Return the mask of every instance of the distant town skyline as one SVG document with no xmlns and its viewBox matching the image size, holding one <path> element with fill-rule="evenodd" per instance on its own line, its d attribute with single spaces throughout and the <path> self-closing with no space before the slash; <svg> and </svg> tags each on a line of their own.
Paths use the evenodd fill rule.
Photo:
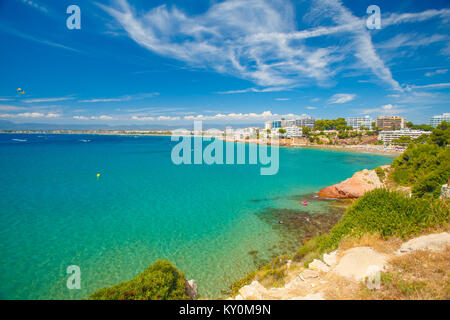
<svg viewBox="0 0 450 320">
<path fill-rule="evenodd" d="M 11 0 L 0 3 L 0 39 L 4 45 L 0 53 L 2 76 L 0 80 L 0 121 L 19 123 L 65 124 L 76 126 L 158 126 L 187 127 L 197 120 L 224 125 L 259 124 L 282 117 L 291 118 L 305 114 L 321 119 L 396 115 L 418 124 L 428 124 L 433 116 L 450 112 L 450 7 L 447 1 L 421 1 L 395 2 L 383 0 L 376 3 L 381 11 L 381 29 L 369 29 L 366 25 L 370 1 L 313 0 L 309 1 L 272 0 L 180 1 L 140 1 L 118 0 L 92 2 L 78 1 L 81 19 L 81 29 L 68 29 L 66 25 L 68 3 L 59 1 Z"/>
</svg>

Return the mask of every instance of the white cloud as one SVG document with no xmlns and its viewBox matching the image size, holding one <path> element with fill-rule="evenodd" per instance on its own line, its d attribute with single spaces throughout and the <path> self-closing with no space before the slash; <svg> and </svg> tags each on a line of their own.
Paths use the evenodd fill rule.
<svg viewBox="0 0 450 320">
<path fill-rule="evenodd" d="M 88 116 L 90 117 L 84 116 L 76 115 L 72 117 L 74 118 L 72 119 L 81 120 L 117 120 L 113 117 L 108 115 L 92 116 Z"/>
<path fill-rule="evenodd" d="M 347 94 L 341 93 L 343 94 L 336 94 L 332 96 L 329 100 L 329 103 L 332 104 L 341 104 L 354 100 L 356 96 L 356 94 Z"/>
<path fill-rule="evenodd" d="M 310 110 L 314 110 L 318 108 L 311 106 L 307 106 L 306 109 Z"/>
<path fill-rule="evenodd" d="M 16 106 L 8 105 L 0 105 L 0 111 L 9 111 L 22 110 L 25 108 Z"/>
<path fill-rule="evenodd" d="M 132 116 L 131 118 L 132 120 L 145 121 L 175 121 L 180 120 L 182 119 L 178 116 L 172 117 L 174 116 L 160 116 L 156 117 L 146 116 Z"/>
<path fill-rule="evenodd" d="M 412 23 L 425 21 L 437 17 L 442 19 L 446 19 L 450 18 L 450 9 L 443 9 L 439 10 L 432 9 L 421 12 L 413 13 L 406 13 L 398 14 L 394 13 L 382 18 L 382 27 L 386 27 L 390 25 L 394 25 L 404 23 Z"/>
<path fill-rule="evenodd" d="M 56 118 L 60 117 L 60 114 L 54 113 L 48 113 L 46 117 L 49 118 Z"/>
<path fill-rule="evenodd" d="M 108 98 L 102 99 L 98 98 L 100 99 L 93 99 L 81 100 L 77 102 L 84 103 L 88 103 L 105 102 L 115 102 L 124 101 L 124 99 L 116 98 Z"/>
<path fill-rule="evenodd" d="M 410 33 L 406 34 L 399 34 L 388 40 L 375 46 L 378 48 L 387 49 L 391 49 L 396 50 L 401 47 L 410 47 L 415 48 L 423 46 L 427 46 L 439 42 L 446 41 L 450 38 L 446 35 L 435 34 L 431 35 L 420 35 L 416 33 Z"/>
<path fill-rule="evenodd" d="M 233 90 L 217 92 L 220 94 L 231 94 L 250 93 L 248 92 L 256 93 L 273 92 L 289 90 L 289 88 L 285 87 L 271 87 L 262 89 L 254 88 L 249 88 L 238 90 Z"/>
<path fill-rule="evenodd" d="M 34 1 L 28 0 L 22 0 L 23 3 L 42 12 L 44 13 L 48 13 L 50 11 L 44 6 L 39 4 Z"/>
<path fill-rule="evenodd" d="M 193 66 L 206 67 L 221 73 L 227 73 L 253 81 L 260 86 L 275 87 L 297 85 L 312 80 L 320 83 L 326 81 L 334 72 L 330 66 L 336 59 L 334 51 L 328 48 L 318 48 L 308 47 L 301 41 L 290 41 L 328 33 L 326 28 L 297 33 L 294 9 L 291 2 L 283 0 L 229 0 L 214 4 L 205 13 L 195 16 L 189 16 L 176 7 L 159 6 L 144 14 L 137 15 L 134 9 L 124 0 L 116 0 L 114 8 L 98 4 L 124 28 L 132 39 L 142 46 L 161 55 L 181 60 Z M 231 93 L 252 92 L 263 92 L 258 90 L 249 89 L 244 91 L 239 90 Z"/>
<path fill-rule="evenodd" d="M 411 91 L 413 89 L 435 89 L 450 88 L 450 83 L 435 83 L 437 84 L 419 85 L 408 85 L 406 88 L 407 91 Z"/>
<path fill-rule="evenodd" d="M 81 51 L 77 49 L 58 43 L 48 40 L 40 38 L 27 34 L 21 32 L 13 28 L 7 27 L 5 25 L 1 25 L 3 26 L 0 26 L 0 31 L 2 31 L 13 35 L 27 40 L 46 45 L 61 49 L 68 50 L 74 52 L 80 53 Z"/>
<path fill-rule="evenodd" d="M 89 120 L 89 118 L 84 116 L 80 116 L 76 115 L 77 116 L 73 116 L 73 119 L 82 120 Z"/>
<path fill-rule="evenodd" d="M 45 98 L 27 99 L 23 100 L 24 102 L 29 103 L 33 103 L 48 102 L 52 102 L 68 100 L 72 100 L 74 98 L 68 97 L 58 97 L 56 98 Z"/>
<path fill-rule="evenodd" d="M 158 92 L 154 92 L 152 93 L 136 94 L 132 95 L 128 95 L 115 98 L 97 98 L 80 100 L 77 102 L 84 103 L 88 103 L 109 102 L 118 102 L 134 100 L 147 98 L 159 95 L 159 93 Z"/>
<path fill-rule="evenodd" d="M 274 100 L 279 101 L 288 101 L 292 99 L 288 98 L 277 98 Z"/>
<path fill-rule="evenodd" d="M 55 113 L 51 113 L 45 114 L 37 112 L 24 112 L 26 113 L 10 114 L 0 114 L 0 118 L 55 118 L 60 116 L 60 115 Z"/>
<path fill-rule="evenodd" d="M 95 116 L 91 117 L 91 119 L 107 120 L 111 120 L 115 119 L 111 116 L 105 115 L 101 115 L 97 117 Z"/>
<path fill-rule="evenodd" d="M 420 110 L 428 108 L 429 107 L 413 107 L 415 108 L 407 107 L 402 107 L 397 105 L 387 104 L 377 108 L 361 110 L 358 111 L 362 114 L 373 114 L 388 115 L 392 115 L 406 113 L 411 112 L 416 110 Z"/>
<path fill-rule="evenodd" d="M 429 72 L 425 73 L 425 76 L 430 77 L 435 76 L 433 75 L 446 74 L 448 71 L 448 69 L 439 69 L 433 72 Z"/>
<path fill-rule="evenodd" d="M 248 121 L 252 122 L 253 121 L 258 122 L 271 120 L 278 119 L 282 117 L 290 119 L 291 118 L 296 118 L 300 116 L 293 114 L 282 114 L 284 115 L 273 113 L 270 111 L 265 111 L 260 113 L 227 113 L 229 114 L 220 113 L 213 115 L 208 116 L 203 114 L 195 115 L 188 115 L 184 116 L 184 120 L 190 120 L 188 121 L 196 120 L 200 120 L 207 121 L 211 120 L 220 121 Z"/>
<path fill-rule="evenodd" d="M 311 84 L 311 80 L 320 85 L 328 84 L 333 76 L 344 68 L 368 68 L 380 79 L 394 89 L 401 91 L 401 87 L 376 51 L 369 31 L 366 27 L 366 17 L 356 17 L 338 0 L 312 0 L 313 8 L 305 15 L 311 17 L 311 29 L 298 30 L 293 2 L 286 0 L 227 0 L 215 3 L 204 13 L 191 16 L 174 6 L 161 5 L 146 12 L 138 12 L 125 0 L 115 0 L 113 6 L 97 4 L 115 19 L 136 43 L 158 54 L 182 61 L 193 67 L 208 68 L 220 73 L 226 73 L 252 81 L 260 86 L 289 88 Z M 414 23 L 436 18 L 444 20 L 450 16 L 450 9 L 441 9 L 414 13 L 392 14 L 383 15 L 382 28 L 403 23 Z M 303 40 L 325 36 L 339 37 L 336 45 L 332 47 L 314 47 Z M 354 55 L 361 63 L 336 66 L 336 62 L 347 61 L 348 55 Z M 249 88 L 241 90 L 235 90 L 222 93 L 265 92 L 260 89 Z M 431 36 L 428 42 L 439 41 L 438 36 Z M 319 22 L 324 22 L 325 26 L 318 26 Z M 329 25 L 330 19 L 336 25 Z"/>
</svg>

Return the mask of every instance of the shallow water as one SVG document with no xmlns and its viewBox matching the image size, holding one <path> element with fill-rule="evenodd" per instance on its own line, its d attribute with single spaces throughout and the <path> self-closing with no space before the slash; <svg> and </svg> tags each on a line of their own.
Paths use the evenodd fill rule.
<svg viewBox="0 0 450 320">
<path fill-rule="evenodd" d="M 4 299 L 83 299 L 100 287 L 109 286 L 134 277 L 159 258 L 170 260 L 191 279 L 197 279 L 200 293 L 203 297 L 218 297 L 231 283 L 273 256 L 296 249 L 300 246 L 302 239 L 329 227 L 339 214 L 328 209 L 329 202 L 317 200 L 311 195 L 323 187 L 350 177 L 355 171 L 390 163 L 392 157 L 347 152 L 280 148 L 280 170 L 275 176 L 261 176 L 258 165 L 173 165 L 170 155 L 174 143 L 167 137 L 80 135 L 42 135 L 0 134 L 0 297 Z M 81 290 L 68 290 L 66 268 L 70 265 L 78 265 L 81 269 Z M 300 206 L 299 201 L 307 198 L 308 206 Z"/>
</svg>

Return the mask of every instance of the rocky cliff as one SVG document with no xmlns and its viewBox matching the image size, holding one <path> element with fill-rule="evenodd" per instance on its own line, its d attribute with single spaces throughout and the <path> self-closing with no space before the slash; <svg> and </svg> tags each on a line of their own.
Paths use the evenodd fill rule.
<svg viewBox="0 0 450 320">
<path fill-rule="evenodd" d="M 355 173 L 352 177 L 332 186 L 326 187 L 320 190 L 317 194 L 321 197 L 328 198 L 339 198 L 343 199 L 348 198 L 356 198 L 361 197 L 365 193 L 369 191 L 373 190 L 377 188 L 381 188 L 385 187 L 374 170 L 369 170 L 365 169 Z"/>
</svg>

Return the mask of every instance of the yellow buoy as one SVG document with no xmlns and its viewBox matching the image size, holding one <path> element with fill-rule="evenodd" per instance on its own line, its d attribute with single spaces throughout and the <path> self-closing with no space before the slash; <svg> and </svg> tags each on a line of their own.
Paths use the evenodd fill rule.
<svg viewBox="0 0 450 320">
<path fill-rule="evenodd" d="M 97 178 L 101 177 L 100 176 L 99 172 L 97 175 Z"/>
</svg>

